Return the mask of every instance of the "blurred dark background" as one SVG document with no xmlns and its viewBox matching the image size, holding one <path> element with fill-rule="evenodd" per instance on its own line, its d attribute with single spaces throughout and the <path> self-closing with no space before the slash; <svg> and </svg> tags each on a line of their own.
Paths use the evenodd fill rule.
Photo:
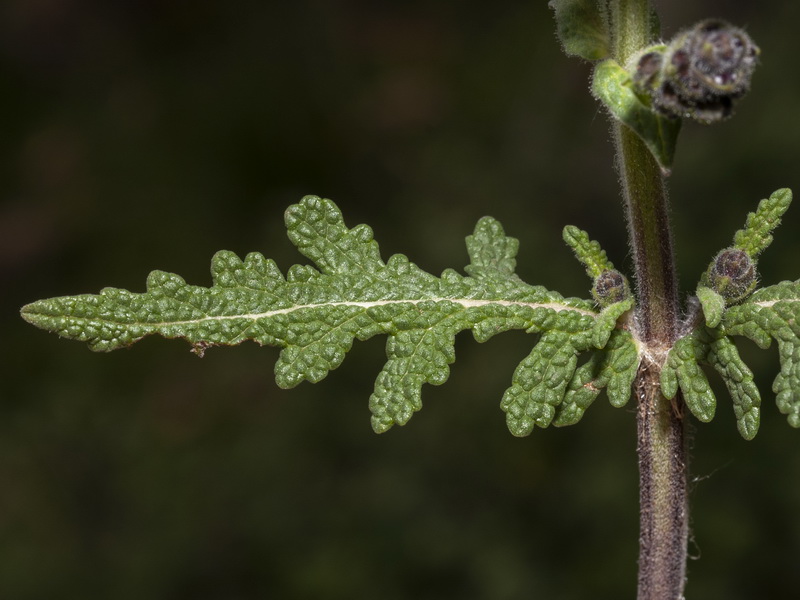
<svg viewBox="0 0 800 600">
<path fill-rule="evenodd" d="M 82 598 L 147 599 L 401 599 L 634 598 L 638 542 L 637 477 L 633 409 L 613 410 L 602 396 L 579 425 L 515 439 L 507 432 L 498 401 L 532 340 L 521 333 L 504 334 L 481 346 L 462 333 L 449 383 L 424 389 L 424 410 L 407 425 L 378 437 L 370 431 L 367 399 L 382 362 L 384 338 L 356 344 L 343 366 L 318 385 L 279 391 L 271 376 L 278 350 L 248 345 L 209 351 L 201 362 L 182 342 L 148 339 L 129 350 L 101 355 L 28 326 L 18 317 L 19 306 L 36 299 L 118 286 L 141 292 L 152 268 L 180 273 L 192 284 L 209 285 L 208 260 L 216 250 L 263 251 L 284 269 L 300 259 L 283 234 L 282 210 L 308 192 L 333 198 L 350 224 L 372 224 L 385 257 L 400 251 L 432 273 L 467 263 L 463 239 L 484 213 L 497 217 L 520 242 L 519 272 L 527 281 L 586 297 L 588 281 L 559 236 L 564 223 L 577 224 L 602 242 L 617 265 L 630 265 L 605 115 L 588 94 L 589 65 L 564 57 L 554 37 L 551 14 L 544 1 L 150 1 L 8 0 L 0 5 L 0 203 L 0 370 L 0 597 L 12 599 Z M 720 15 L 746 27 L 762 49 L 762 63 L 735 119 L 711 128 L 686 124 L 670 184 L 679 267 L 685 293 L 759 200 L 778 187 L 797 187 L 800 135 L 797 3 L 770 1 L 745 5 L 707 1 L 662 6 L 665 36 L 701 18 Z M 765 396 L 761 432 L 752 443 L 741 440 L 724 394 L 714 423 L 693 425 L 693 534 L 687 596 L 702 599 L 791 598 L 800 556 L 800 437 L 777 412 L 769 386 L 778 369 L 777 355 L 740 344 Z M 764 284 L 800 277 L 800 209 L 793 208 L 760 264 Z"/>
</svg>

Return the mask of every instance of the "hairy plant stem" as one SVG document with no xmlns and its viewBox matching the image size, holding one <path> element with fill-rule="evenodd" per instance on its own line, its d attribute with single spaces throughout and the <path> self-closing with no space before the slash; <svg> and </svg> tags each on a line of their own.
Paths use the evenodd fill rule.
<svg viewBox="0 0 800 600">
<path fill-rule="evenodd" d="M 616 159 L 624 197 L 630 242 L 633 252 L 637 290 L 636 335 L 647 351 L 633 385 L 637 400 L 637 444 L 640 478 L 640 548 L 637 600 L 678 600 L 683 598 L 688 538 L 687 460 L 682 397 L 669 401 L 661 393 L 659 378 L 666 352 L 675 340 L 678 328 L 677 278 L 675 270 L 665 182 L 659 167 L 641 139 L 622 123 L 614 123 L 614 138 Z M 614 46 L 614 58 L 623 66 L 632 54 L 649 43 L 651 11 L 648 0 L 611 0 L 609 14 Z"/>
<path fill-rule="evenodd" d="M 667 209 L 667 199 L 659 168 L 637 136 L 623 125 L 617 125 L 615 134 L 618 166 L 623 184 L 631 243 L 633 248 L 638 292 L 637 296 L 636 335 L 648 350 L 633 385 L 637 400 L 637 444 L 640 478 L 640 542 L 638 600 L 677 600 L 683 598 L 688 531 L 687 460 L 682 401 L 680 395 L 670 402 L 661 393 L 659 378 L 666 352 L 675 340 L 678 320 L 676 282 Z"/>
</svg>

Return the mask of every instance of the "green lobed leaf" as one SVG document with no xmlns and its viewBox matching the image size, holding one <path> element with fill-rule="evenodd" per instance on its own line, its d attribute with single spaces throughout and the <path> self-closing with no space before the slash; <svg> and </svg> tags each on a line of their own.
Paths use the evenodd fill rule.
<svg viewBox="0 0 800 600">
<path fill-rule="evenodd" d="M 569 55 L 576 56 L 589 60 L 599 60 L 607 57 L 610 52 L 610 39 L 607 15 L 606 2 L 602 0 L 551 0 L 548 5 L 554 9 L 557 27 L 557 35 L 563 46 L 565 52 Z"/>
<path fill-rule="evenodd" d="M 780 224 L 781 218 L 788 208 L 792 200 L 792 191 L 786 187 L 772 193 L 769 198 L 762 200 L 754 213 L 749 213 L 744 228 L 736 232 L 734 239 L 734 247 L 743 250 L 754 260 L 770 245 L 773 239 L 771 232 Z"/>
<path fill-rule="evenodd" d="M 200 356 L 210 346 L 237 344 L 247 340 L 283 348 L 275 367 L 276 382 L 282 387 L 293 387 L 305 380 L 316 383 L 340 364 L 355 339 L 363 340 L 379 334 L 387 335 L 387 362 L 378 377 L 370 400 L 373 428 L 379 432 L 404 423 L 421 407 L 422 384 L 440 385 L 447 379 L 454 356 L 454 335 L 470 328 L 477 341 L 484 341 L 500 332 L 516 328 L 543 335 L 512 386 L 533 380 L 530 372 L 537 360 L 544 361 L 541 377 L 547 379 L 523 390 L 537 399 L 547 389 L 549 406 L 557 406 L 575 369 L 575 354 L 588 348 L 599 327 L 605 340 L 613 331 L 616 323 L 606 317 L 600 322 L 592 301 L 561 297 L 558 293 L 524 283 L 514 272 L 518 241 L 505 235 L 500 223 L 488 217 L 481 219 L 466 243 L 470 259 L 466 277 L 449 268 L 438 277 L 423 271 L 399 253 L 383 262 L 369 226 L 346 227 L 339 209 L 330 201 L 309 195 L 285 212 L 289 239 L 317 266 L 293 265 L 284 277 L 274 262 L 257 253 L 248 254 L 243 261 L 232 252 L 219 251 L 211 261 L 212 287 L 189 286 L 180 276 L 159 271 L 150 274 L 144 294 L 106 287 L 99 294 L 62 297 L 38 301 L 23 307 L 21 316 L 33 324 L 62 336 L 87 342 L 92 350 L 107 351 L 129 345 L 150 334 L 186 339 Z M 638 352 L 631 341 L 626 351 Z M 552 360 L 543 357 L 555 349 Z"/>
<path fill-rule="evenodd" d="M 729 335 L 741 335 L 749 338 L 763 348 L 768 348 L 773 338 L 777 341 L 781 368 L 771 388 L 776 394 L 776 401 L 779 411 L 787 416 L 789 424 L 794 427 L 800 427 L 800 281 L 785 282 L 758 290 L 743 303 L 729 308 L 725 313 L 721 326 L 722 333 Z"/>
<path fill-rule="evenodd" d="M 631 129 L 643 140 L 663 171 L 668 172 L 672 164 L 678 135 L 682 120 L 668 118 L 655 112 L 635 93 L 630 73 L 612 59 L 601 61 L 595 68 L 592 83 L 592 94 L 607 107 L 613 116 Z"/>
</svg>

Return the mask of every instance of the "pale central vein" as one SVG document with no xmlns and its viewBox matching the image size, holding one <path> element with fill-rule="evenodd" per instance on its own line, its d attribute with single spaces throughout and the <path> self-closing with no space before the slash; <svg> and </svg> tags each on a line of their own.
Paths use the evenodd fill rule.
<svg viewBox="0 0 800 600">
<path fill-rule="evenodd" d="M 791 302 L 796 301 L 796 299 L 790 298 L 785 298 L 783 299 L 778 299 L 774 300 L 766 301 L 753 302 L 752 304 L 762 308 L 769 308 L 780 302 Z"/>
<path fill-rule="evenodd" d="M 477 308 L 492 305 L 513 307 L 517 306 L 533 309 L 542 308 L 555 310 L 556 312 L 571 311 L 595 318 L 599 315 L 595 312 L 578 308 L 555 302 L 545 303 L 522 302 L 502 300 L 489 300 L 438 298 L 389 300 L 367 301 L 344 301 L 299 305 L 257 313 L 246 313 L 230 315 L 210 315 L 194 319 L 156 323 L 148 323 L 152 326 L 161 326 L 192 325 L 210 322 L 219 322 L 237 320 L 250 320 L 254 321 L 269 318 L 283 314 L 289 314 L 300 310 L 347 306 L 356 307 L 366 309 L 399 304 L 410 304 L 414 305 L 426 302 L 449 302 L 457 304 L 465 308 Z"/>
</svg>

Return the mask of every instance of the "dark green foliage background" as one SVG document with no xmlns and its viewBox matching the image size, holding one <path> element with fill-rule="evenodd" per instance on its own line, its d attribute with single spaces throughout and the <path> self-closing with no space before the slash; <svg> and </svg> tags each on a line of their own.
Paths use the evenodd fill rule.
<svg viewBox="0 0 800 600">
<path fill-rule="evenodd" d="M 130 599 L 369 598 L 622 598 L 634 594 L 638 528 L 634 413 L 599 401 L 578 426 L 515 439 L 507 431 L 498 404 L 515 366 L 531 346 L 525 334 L 505 334 L 481 346 L 461 335 L 450 382 L 424 392 L 425 409 L 406 426 L 378 437 L 370 431 L 366 402 L 383 357 L 383 339 L 357 344 L 346 363 L 321 384 L 282 392 L 271 379 L 276 349 L 213 349 L 200 361 L 182 343 L 148 339 L 131 350 L 99 355 L 31 328 L 17 316 L 20 305 L 38 298 L 97 291 L 106 284 L 141 291 L 150 269 L 175 271 L 194 284 L 207 285 L 209 257 L 218 249 L 263 251 L 285 268 L 298 259 L 283 233 L 282 210 L 308 192 L 333 198 L 350 224 L 370 222 L 386 256 L 400 251 L 431 272 L 466 264 L 463 238 L 484 213 L 496 217 L 522 242 L 518 270 L 527 281 L 587 297 L 588 281 L 559 236 L 566 222 L 588 229 L 618 266 L 629 264 L 605 116 L 588 94 L 589 68 L 559 52 L 547 3 L 506 1 L 84 2 L 73 0 L 12 0 L 0 6 L 0 101 L 4 125 L 0 143 L 0 326 L 2 378 L 0 410 L 0 596 L 14 600 L 65 597 Z M 773 1 L 743 9 L 719 1 L 664 7 L 665 33 L 706 16 L 724 16 L 745 26 L 762 48 L 763 64 L 735 120 L 716 127 L 684 126 L 671 185 L 680 273 L 686 292 L 760 199 L 783 185 L 796 190 L 800 140 L 798 47 L 787 29 L 800 18 L 798 4 Z M 800 437 L 776 411 L 769 387 L 778 367 L 776 354 L 741 344 L 766 399 L 761 431 L 750 444 L 738 436 L 729 403 L 722 402 L 714 423 L 697 426 L 693 450 L 693 539 L 688 595 L 706 600 L 789 597 L 800 550 Z M 764 283 L 800 277 L 800 209 L 793 207 L 760 264 Z"/>
</svg>

